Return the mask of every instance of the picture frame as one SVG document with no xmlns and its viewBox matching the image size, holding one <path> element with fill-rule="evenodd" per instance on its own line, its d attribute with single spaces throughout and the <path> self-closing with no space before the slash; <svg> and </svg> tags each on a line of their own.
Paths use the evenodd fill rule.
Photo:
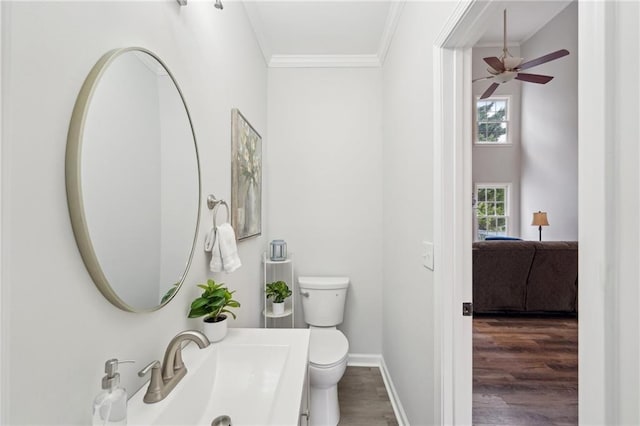
<svg viewBox="0 0 640 426">
<path fill-rule="evenodd" d="M 231 224 L 235 231 L 237 240 L 241 240 L 261 235 L 262 227 L 262 140 L 261 136 L 238 109 L 234 107 L 231 114 L 231 141 L 232 145 L 231 154 Z"/>
</svg>

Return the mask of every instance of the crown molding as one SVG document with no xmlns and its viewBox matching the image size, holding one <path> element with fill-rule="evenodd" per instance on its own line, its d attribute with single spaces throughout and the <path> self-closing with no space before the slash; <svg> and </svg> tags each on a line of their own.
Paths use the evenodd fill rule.
<svg viewBox="0 0 640 426">
<path fill-rule="evenodd" d="M 406 0 L 391 0 L 389 9 L 376 54 L 340 55 L 284 55 L 274 54 L 265 35 L 264 26 L 256 7 L 255 2 L 249 1 L 242 1 L 248 19 L 267 66 L 272 67 L 329 67 L 333 68 L 346 67 L 379 67 L 383 64 L 397 28 L 398 22 L 405 4 Z"/>
<path fill-rule="evenodd" d="M 377 55 L 373 54 L 369 55 L 272 55 L 267 66 L 274 68 L 341 68 L 345 67 L 356 68 L 363 68 L 380 67 L 381 63 Z"/>
<path fill-rule="evenodd" d="M 378 59 L 381 65 L 385 62 L 388 51 L 396 31 L 399 19 L 405 4 L 405 0 L 401 0 L 397 1 L 392 1 L 390 5 L 389 10 L 385 24 L 377 53 Z"/>
</svg>

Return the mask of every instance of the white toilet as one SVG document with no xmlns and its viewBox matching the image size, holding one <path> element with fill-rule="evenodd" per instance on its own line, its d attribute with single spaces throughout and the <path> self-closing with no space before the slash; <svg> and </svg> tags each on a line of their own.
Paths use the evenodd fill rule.
<svg viewBox="0 0 640 426">
<path fill-rule="evenodd" d="M 315 426 L 336 426 L 340 418 L 340 412 L 338 400 L 337 385 L 344 373 L 347 365 L 347 358 L 349 346 L 346 338 L 342 332 L 336 329 L 337 324 L 342 324 L 347 290 L 349 283 L 349 277 L 307 277 L 299 276 L 298 281 L 302 299 L 304 318 L 311 330 L 309 354 L 310 398 L 310 425 Z"/>
</svg>

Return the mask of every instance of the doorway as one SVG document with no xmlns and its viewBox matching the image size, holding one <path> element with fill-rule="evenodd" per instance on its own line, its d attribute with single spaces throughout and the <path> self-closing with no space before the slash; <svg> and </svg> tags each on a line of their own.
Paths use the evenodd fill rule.
<svg viewBox="0 0 640 426">
<path fill-rule="evenodd" d="M 475 425 L 554 424 L 578 424 L 578 325 L 577 321 L 578 259 L 578 3 L 557 1 L 538 4 L 507 2 L 505 11 L 497 16 L 472 50 L 473 98 L 472 180 L 474 205 L 473 256 L 473 403 L 472 420 Z M 522 71 L 525 81 L 513 80 L 498 84 L 487 69 L 492 60 L 502 61 L 503 54 L 508 60 L 539 63 Z"/>
<path fill-rule="evenodd" d="M 579 325 L 580 399 L 580 417 L 596 424 L 615 424 L 622 418 L 636 418 L 633 410 L 624 411 L 627 397 L 621 401 L 616 397 L 627 390 L 636 395 L 633 385 L 626 385 L 622 379 L 623 371 L 638 371 L 637 365 L 618 358 L 619 349 L 624 345 L 636 355 L 637 336 L 627 344 L 619 338 L 619 331 L 628 329 L 616 314 L 621 303 L 628 306 L 627 324 L 637 325 L 638 319 L 631 306 L 637 299 L 637 290 L 623 281 L 619 290 L 605 284 L 619 281 L 618 273 L 634 282 L 637 272 L 627 268 L 627 260 L 616 257 L 615 238 L 629 239 L 623 235 L 624 227 L 614 226 L 612 213 L 629 202 L 615 189 L 621 178 L 612 160 L 625 161 L 615 150 L 622 148 L 636 153 L 631 142 L 613 143 L 615 131 L 630 129 L 630 135 L 638 135 L 637 129 L 615 115 L 614 111 L 625 113 L 625 103 L 612 96 L 620 88 L 618 71 L 612 73 L 604 58 L 613 58 L 627 50 L 637 51 L 637 38 L 624 36 L 626 32 L 638 33 L 631 21 L 638 13 L 638 6 L 625 3 L 581 2 L 579 14 L 579 98 L 580 163 L 579 172 L 580 194 L 579 199 L 580 281 L 579 310 L 590 314 L 582 317 Z M 455 425 L 472 424 L 471 318 L 462 314 L 461 303 L 471 300 L 471 245 L 472 241 L 471 206 L 471 134 L 471 49 L 486 27 L 489 16 L 504 8 L 504 2 L 470 1 L 460 5 L 446 25 L 434 48 L 435 108 L 434 149 L 435 196 L 434 235 L 437 264 L 435 274 L 436 296 L 442 301 L 436 313 L 439 342 L 438 388 L 441 396 L 440 423 Z M 625 225 L 637 230 L 637 225 L 625 217 Z M 620 300 L 618 290 L 633 297 Z M 639 68 L 635 62 L 629 73 Z M 635 204 L 639 194 L 632 194 Z M 638 254 L 638 248 L 633 246 L 633 253 Z"/>
</svg>

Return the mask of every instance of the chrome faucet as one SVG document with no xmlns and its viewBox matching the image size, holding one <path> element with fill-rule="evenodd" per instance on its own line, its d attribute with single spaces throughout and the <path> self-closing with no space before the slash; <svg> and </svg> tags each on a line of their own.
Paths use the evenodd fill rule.
<svg viewBox="0 0 640 426">
<path fill-rule="evenodd" d="M 144 377 L 151 369 L 151 378 L 148 389 L 144 396 L 143 401 L 146 403 L 154 403 L 162 400 L 174 389 L 177 384 L 187 373 L 187 369 L 182 360 L 182 344 L 186 339 L 195 342 L 202 350 L 211 344 L 206 336 L 200 332 L 195 330 L 187 330 L 177 334 L 169 343 L 165 352 L 163 364 L 156 360 L 150 363 L 138 372 L 139 377 Z"/>
</svg>

